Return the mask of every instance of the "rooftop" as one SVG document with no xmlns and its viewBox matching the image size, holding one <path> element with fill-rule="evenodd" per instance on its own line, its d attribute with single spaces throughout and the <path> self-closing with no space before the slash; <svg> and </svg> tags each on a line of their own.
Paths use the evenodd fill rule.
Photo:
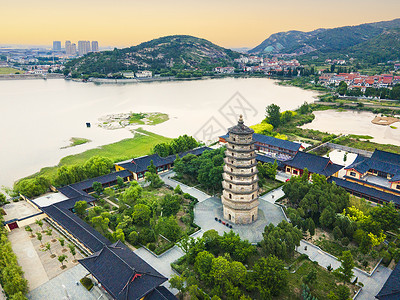
<svg viewBox="0 0 400 300">
<path fill-rule="evenodd" d="M 244 125 L 243 117 L 244 116 L 240 115 L 237 125 L 230 128 L 228 130 L 229 133 L 237 134 L 241 135 L 250 134 L 254 133 L 254 130 Z"/>
<path fill-rule="evenodd" d="M 101 249 L 90 256 L 79 261 L 102 285 L 110 294 L 114 299 L 128 299 L 132 300 L 141 299 L 154 290 L 160 285 L 166 281 L 167 279 L 119 241 L 111 245 L 104 245 Z"/>
<path fill-rule="evenodd" d="M 395 300 L 400 299 L 400 263 L 398 263 L 380 291 L 375 297 L 380 300 Z"/>
<path fill-rule="evenodd" d="M 331 176 L 344 167 L 337 164 L 332 163 L 330 159 L 325 157 L 321 157 L 310 153 L 302 152 L 298 152 L 293 159 L 285 161 L 284 164 L 295 168 L 303 170 L 307 168 L 309 172 L 318 174 L 323 175 L 327 177 Z"/>
<path fill-rule="evenodd" d="M 37 198 L 31 201 L 33 202 L 40 207 L 44 207 L 52 205 L 69 199 L 69 198 L 62 193 L 49 193 L 41 197 Z"/>
</svg>

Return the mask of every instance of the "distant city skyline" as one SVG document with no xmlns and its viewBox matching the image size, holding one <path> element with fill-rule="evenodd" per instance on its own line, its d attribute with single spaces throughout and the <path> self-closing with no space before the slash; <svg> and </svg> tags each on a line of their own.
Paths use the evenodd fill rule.
<svg viewBox="0 0 400 300">
<path fill-rule="evenodd" d="M 290 0 L 275 2 L 256 0 L 244 1 L 234 0 L 221 0 L 217 2 L 206 0 L 195 2 L 172 0 L 167 2 L 159 0 L 143 1 L 131 1 L 115 0 L 112 4 L 104 0 L 69 1 L 67 6 L 61 2 L 55 2 L 48 0 L 41 0 L 34 2 L 25 0 L 7 2 L 2 8 L 2 18 L 0 18 L 0 26 L 7 29 L 0 32 L 0 44 L 23 44 L 52 46 L 52 41 L 79 40 L 87 39 L 100 41 L 101 45 L 120 47 L 132 46 L 158 37 L 177 34 L 185 34 L 200 37 L 227 48 L 255 47 L 271 34 L 278 32 L 292 30 L 310 31 L 319 28 L 329 28 L 390 20 L 400 17 L 400 0 L 383 0 L 378 3 L 374 0 L 337 0 L 334 4 L 315 0 L 304 0 L 300 1 Z M 32 17 L 45 13 L 46 17 L 37 18 Z"/>
</svg>

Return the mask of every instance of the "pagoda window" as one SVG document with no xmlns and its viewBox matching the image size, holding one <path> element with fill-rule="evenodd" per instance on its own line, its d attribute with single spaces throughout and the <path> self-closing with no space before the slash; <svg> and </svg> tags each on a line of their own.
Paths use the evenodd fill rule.
<svg viewBox="0 0 400 300">
<path fill-rule="evenodd" d="M 229 194 L 229 199 L 232 199 L 232 194 Z"/>
</svg>

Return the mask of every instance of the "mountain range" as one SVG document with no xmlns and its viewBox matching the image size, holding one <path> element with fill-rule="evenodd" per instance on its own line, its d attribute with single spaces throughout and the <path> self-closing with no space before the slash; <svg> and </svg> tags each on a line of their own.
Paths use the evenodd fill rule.
<svg viewBox="0 0 400 300">
<path fill-rule="evenodd" d="M 328 29 L 319 29 L 308 32 L 298 31 L 291 31 L 275 33 L 270 36 L 259 45 L 247 52 L 254 54 L 275 54 L 279 53 L 303 55 L 310 53 L 313 55 L 324 54 L 334 54 L 351 55 L 357 58 L 362 58 L 379 62 L 391 59 L 399 59 L 400 41 L 400 18 L 391 21 L 387 21 L 363 24 L 355 26 L 347 26 Z M 367 57 L 372 55 L 376 57 Z"/>
</svg>

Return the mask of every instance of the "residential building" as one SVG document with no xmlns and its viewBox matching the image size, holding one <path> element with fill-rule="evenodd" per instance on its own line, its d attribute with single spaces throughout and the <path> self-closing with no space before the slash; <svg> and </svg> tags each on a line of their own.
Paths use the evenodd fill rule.
<svg viewBox="0 0 400 300">
<path fill-rule="evenodd" d="M 151 78 L 152 76 L 152 71 L 144 70 L 140 71 L 137 71 L 135 74 L 136 77 L 139 78 Z"/>
<path fill-rule="evenodd" d="M 53 50 L 56 51 L 61 51 L 61 41 L 53 41 Z"/>
<path fill-rule="evenodd" d="M 78 44 L 78 55 L 81 56 L 86 54 L 90 52 L 91 52 L 90 43 L 90 41 L 79 41 Z"/>
<path fill-rule="evenodd" d="M 91 51 L 94 52 L 98 52 L 99 50 L 99 48 L 98 41 L 92 41 L 91 44 Z"/>
<path fill-rule="evenodd" d="M 257 220 L 258 214 L 258 193 L 259 189 L 258 185 L 257 166 L 253 136 L 254 130 L 244 125 L 242 114 L 236 126 L 229 128 L 228 133 L 226 154 L 224 169 L 222 186 L 223 186 L 222 202 L 223 206 L 223 214 L 225 219 L 235 224 L 248 224 Z"/>
<path fill-rule="evenodd" d="M 77 51 L 77 48 L 75 43 L 72 43 L 71 46 L 71 55 L 76 55 Z"/>
<path fill-rule="evenodd" d="M 67 40 L 66 42 L 65 40 L 65 49 L 66 55 L 72 55 L 72 50 L 71 45 L 72 47 L 71 41 Z"/>
<path fill-rule="evenodd" d="M 92 52 L 91 51 L 91 45 L 90 41 L 86 41 L 86 53 Z"/>
</svg>

